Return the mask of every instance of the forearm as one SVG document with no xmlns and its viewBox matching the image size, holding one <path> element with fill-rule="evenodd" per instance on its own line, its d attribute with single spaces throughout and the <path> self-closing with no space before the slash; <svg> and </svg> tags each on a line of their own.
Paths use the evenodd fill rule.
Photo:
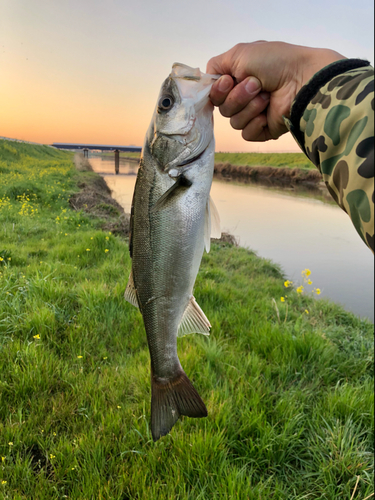
<svg viewBox="0 0 375 500">
<path fill-rule="evenodd" d="M 285 119 L 285 123 L 305 153 L 319 169 L 331 194 L 340 207 L 348 213 L 357 231 L 368 246 L 374 251 L 374 69 L 365 61 L 349 59 L 331 64 L 316 74 L 300 91 L 292 105 L 290 119 Z"/>
</svg>

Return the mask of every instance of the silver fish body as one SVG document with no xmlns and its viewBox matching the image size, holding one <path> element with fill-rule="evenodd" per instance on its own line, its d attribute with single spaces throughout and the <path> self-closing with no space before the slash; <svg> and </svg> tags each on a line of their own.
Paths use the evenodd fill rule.
<svg viewBox="0 0 375 500">
<path fill-rule="evenodd" d="M 139 307 L 143 317 L 151 359 L 152 405 L 151 427 L 154 441 L 168 433 L 180 415 L 203 417 L 207 415 L 206 407 L 182 368 L 177 353 L 177 336 L 194 332 L 208 334 L 211 325 L 193 297 L 193 288 L 205 246 L 209 249 L 210 227 L 210 194 L 214 165 L 213 107 L 208 98 L 210 89 L 215 77 L 203 74 L 198 70 L 177 64 L 173 66 L 172 73 L 163 84 L 153 118 L 146 136 L 133 198 L 131 221 L 130 251 L 132 258 L 132 271 L 125 294 L 128 301 Z"/>
</svg>

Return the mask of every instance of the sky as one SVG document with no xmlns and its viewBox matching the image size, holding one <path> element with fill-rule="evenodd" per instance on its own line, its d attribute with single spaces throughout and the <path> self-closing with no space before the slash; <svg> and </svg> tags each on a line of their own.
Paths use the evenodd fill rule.
<svg viewBox="0 0 375 500">
<path fill-rule="evenodd" d="M 161 85 L 175 61 L 205 70 L 208 59 L 229 49 L 237 43 L 259 40 L 278 40 L 307 46 L 332 48 L 347 57 L 361 57 L 374 64 L 374 9 L 372 0 L 263 0 L 259 2 L 248 0 L 192 0 L 181 2 L 174 0 L 0 0 L 0 136 L 49 144 L 55 142 L 77 142 L 142 146 Z M 264 143 L 251 143 L 243 140 L 240 132 L 231 129 L 229 122 L 215 110 L 216 151 L 247 151 L 252 152 L 299 151 L 289 133 L 278 140 Z"/>
</svg>

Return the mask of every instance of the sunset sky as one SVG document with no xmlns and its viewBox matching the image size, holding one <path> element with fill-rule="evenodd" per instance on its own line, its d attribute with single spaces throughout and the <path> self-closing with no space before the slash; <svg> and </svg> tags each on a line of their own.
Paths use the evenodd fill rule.
<svg viewBox="0 0 375 500">
<path fill-rule="evenodd" d="M 261 39 L 285 41 L 302 45 L 332 48 L 347 57 L 361 57 L 374 62 L 373 39 L 373 0 L 264 0 L 260 2 L 239 0 L 192 0 L 181 2 L 173 0 L 101 0 L 0 0 L 0 135 L 43 143 L 62 142 L 83 142 L 141 146 L 153 112 L 160 87 L 175 60 L 205 70 L 208 59 L 227 50 L 237 43 Z M 228 122 L 215 111 L 216 151 L 298 151 L 295 143 L 289 134 L 278 140 L 265 143 L 246 143 L 239 132 L 232 130 Z"/>
</svg>

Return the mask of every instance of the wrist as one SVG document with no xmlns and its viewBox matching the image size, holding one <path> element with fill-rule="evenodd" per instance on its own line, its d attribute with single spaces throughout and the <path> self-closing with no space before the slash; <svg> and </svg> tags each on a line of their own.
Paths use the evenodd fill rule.
<svg viewBox="0 0 375 500">
<path fill-rule="evenodd" d="M 312 100 L 318 98 L 315 96 L 325 97 L 320 95 L 320 89 L 322 88 L 336 77 L 354 69 L 370 66 L 370 62 L 359 59 L 347 59 L 345 58 L 331 63 L 324 67 L 314 74 L 300 90 L 293 101 L 290 112 L 290 116 L 287 117 L 288 127 L 299 144 L 304 150 L 304 132 L 300 127 L 300 121 L 307 107 Z"/>
<path fill-rule="evenodd" d="M 301 88 L 309 82 L 314 75 L 327 66 L 337 61 L 346 59 L 346 57 L 334 51 L 329 49 L 311 48 L 303 48 L 306 49 L 302 52 L 300 66 L 301 64 L 301 70 L 299 78 L 297 94 Z"/>
</svg>

